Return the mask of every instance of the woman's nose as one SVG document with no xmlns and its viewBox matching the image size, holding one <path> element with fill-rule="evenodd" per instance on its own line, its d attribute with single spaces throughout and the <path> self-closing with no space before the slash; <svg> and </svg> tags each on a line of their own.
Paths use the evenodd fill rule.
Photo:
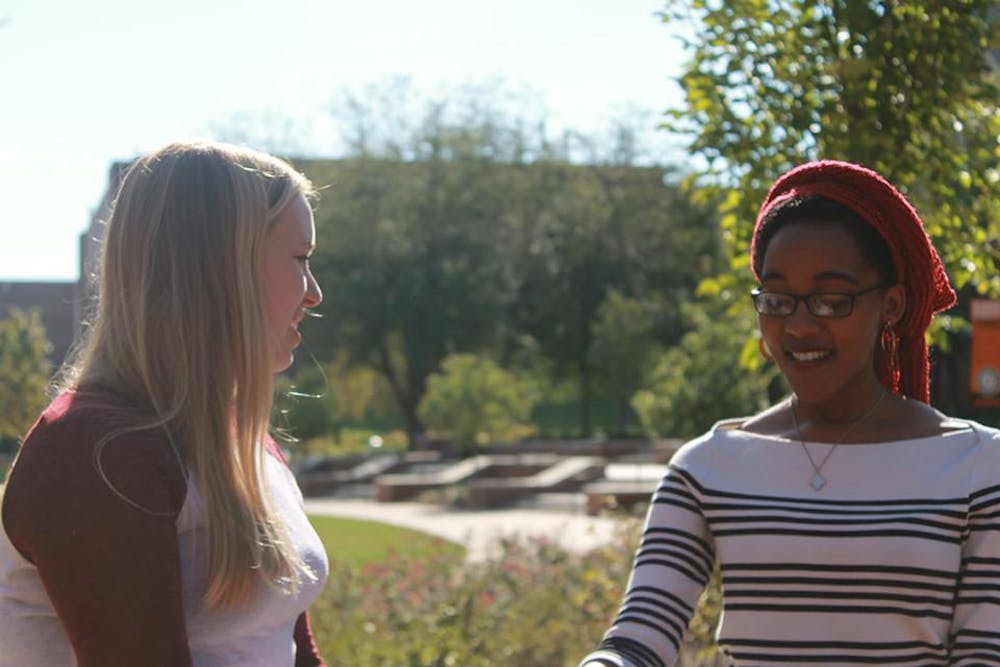
<svg viewBox="0 0 1000 667">
<path fill-rule="evenodd" d="M 310 270 L 307 275 L 307 287 L 304 301 L 304 305 L 309 308 L 313 308 L 319 305 L 323 299 L 322 291 L 317 281 Z"/>
<path fill-rule="evenodd" d="M 805 301 L 800 299 L 795 305 L 793 312 L 785 318 L 785 330 L 792 335 L 798 337 L 814 332 L 820 326 L 819 319 L 810 312 Z"/>
</svg>

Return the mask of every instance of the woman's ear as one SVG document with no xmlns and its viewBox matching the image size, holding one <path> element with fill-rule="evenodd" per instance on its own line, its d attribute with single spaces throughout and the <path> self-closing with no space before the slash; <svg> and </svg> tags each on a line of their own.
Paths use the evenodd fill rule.
<svg viewBox="0 0 1000 667">
<path fill-rule="evenodd" d="M 904 284 L 898 283 L 887 288 L 883 296 L 883 310 L 884 316 L 887 322 L 894 325 L 903 317 L 906 307 L 906 293 Z"/>
</svg>

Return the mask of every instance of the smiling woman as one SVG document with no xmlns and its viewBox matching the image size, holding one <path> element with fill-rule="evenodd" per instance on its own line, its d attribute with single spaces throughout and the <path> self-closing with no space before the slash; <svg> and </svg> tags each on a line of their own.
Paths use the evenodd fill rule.
<svg viewBox="0 0 1000 667">
<path fill-rule="evenodd" d="M 794 392 L 789 398 L 755 416 L 724 421 L 678 451 L 653 499 L 623 607 L 599 649 L 584 660 L 585 667 L 673 665 L 683 631 L 717 561 L 721 569 L 724 602 L 717 641 L 731 664 L 740 667 L 775 665 L 1000 665 L 1000 591 L 991 583 L 1000 579 L 1000 432 L 976 423 L 951 419 L 928 405 L 928 348 L 923 337 L 934 313 L 954 304 L 955 292 L 915 210 L 895 188 L 875 172 L 853 164 L 828 161 L 802 165 L 778 179 L 761 208 L 751 244 L 751 264 L 759 285 L 753 292 L 764 354 L 776 364 Z"/>
<path fill-rule="evenodd" d="M 260 277 L 268 327 L 274 348 L 274 372 L 286 370 L 292 363 L 294 350 L 302 340 L 298 326 L 308 310 L 319 305 L 322 300 L 322 293 L 309 267 L 309 259 L 315 247 L 315 227 L 312 210 L 304 196 L 300 195 L 290 201 L 267 234 L 262 251 Z"/>
</svg>

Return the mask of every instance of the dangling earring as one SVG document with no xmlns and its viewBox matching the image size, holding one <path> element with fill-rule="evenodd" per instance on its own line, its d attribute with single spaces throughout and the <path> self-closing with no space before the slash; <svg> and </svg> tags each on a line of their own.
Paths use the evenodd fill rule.
<svg viewBox="0 0 1000 667">
<path fill-rule="evenodd" d="M 881 345 L 882 349 L 886 354 L 889 377 L 894 386 L 898 384 L 899 369 L 898 356 L 898 338 L 895 332 L 891 321 L 886 321 L 882 330 L 881 337 Z"/>
<path fill-rule="evenodd" d="M 758 338 L 758 346 L 760 354 L 767 363 L 774 363 L 774 357 L 770 352 L 763 338 Z"/>
</svg>

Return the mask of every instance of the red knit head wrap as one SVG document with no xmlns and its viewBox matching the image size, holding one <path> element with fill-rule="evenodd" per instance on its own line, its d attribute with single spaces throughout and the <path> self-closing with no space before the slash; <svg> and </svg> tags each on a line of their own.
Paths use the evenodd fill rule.
<svg viewBox="0 0 1000 667">
<path fill-rule="evenodd" d="M 757 244 L 763 222 L 774 207 L 792 198 L 819 195 L 849 208 L 870 224 L 886 241 L 895 267 L 898 281 L 906 290 L 905 314 L 894 326 L 898 339 L 898 367 L 894 369 L 891 359 L 884 353 L 876 354 L 876 371 L 882 383 L 890 390 L 929 403 L 929 361 L 925 333 L 934 314 L 955 304 L 956 297 L 938 253 L 932 244 L 914 207 L 888 181 L 872 170 L 850 163 L 826 160 L 801 165 L 781 176 L 771 188 L 757 216 L 750 248 L 751 265 L 756 266 Z"/>
</svg>

